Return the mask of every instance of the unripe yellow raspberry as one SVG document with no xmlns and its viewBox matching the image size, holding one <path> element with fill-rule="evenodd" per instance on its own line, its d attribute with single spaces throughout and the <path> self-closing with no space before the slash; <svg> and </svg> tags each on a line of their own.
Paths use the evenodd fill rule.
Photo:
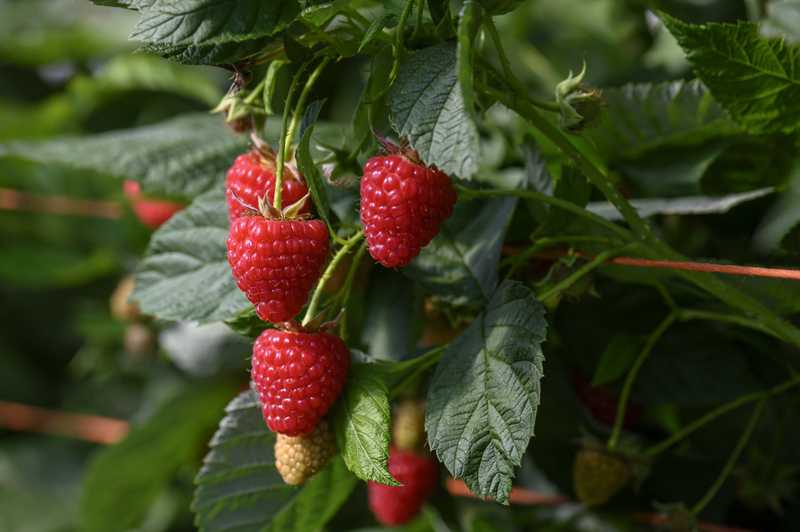
<svg viewBox="0 0 800 532">
<path fill-rule="evenodd" d="M 631 470 L 629 465 L 623 457 L 605 450 L 590 448 L 583 448 L 576 456 L 574 467 L 574 485 L 576 494 L 579 500 L 589 506 L 598 506 L 604 504 L 622 489 L 631 478 Z"/>
<path fill-rule="evenodd" d="M 285 483 L 292 485 L 300 485 L 323 468 L 336 452 L 336 447 L 334 437 L 326 422 L 322 420 L 317 426 L 312 433 L 306 435 L 292 436 L 277 434 L 277 439 L 274 447 L 276 467 Z"/>
<path fill-rule="evenodd" d="M 402 450 L 417 450 L 423 447 L 425 443 L 425 433 L 424 429 L 425 411 L 424 402 L 417 400 L 406 400 L 396 405 L 393 416 L 392 439 L 395 447 Z"/>
</svg>

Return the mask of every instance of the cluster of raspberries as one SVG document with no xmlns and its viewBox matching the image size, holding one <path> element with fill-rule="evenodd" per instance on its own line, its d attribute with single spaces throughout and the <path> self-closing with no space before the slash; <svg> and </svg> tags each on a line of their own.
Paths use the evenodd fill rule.
<svg viewBox="0 0 800 532">
<path fill-rule="evenodd" d="M 276 158 L 269 148 L 261 145 L 235 159 L 227 174 L 226 191 L 230 229 L 227 245 L 228 260 L 235 282 L 253 305 L 259 318 L 274 325 L 259 336 L 253 346 L 251 378 L 259 397 L 265 421 L 270 430 L 278 434 L 276 444 L 276 465 L 286 483 L 299 484 L 318 471 L 335 452 L 335 445 L 324 417 L 337 399 L 346 381 L 350 362 L 349 350 L 339 337 L 328 332 L 300 327 L 294 321 L 321 275 L 329 254 L 329 233 L 325 222 L 312 218 L 312 209 L 307 186 L 293 165 L 285 165 L 280 194 L 282 209 L 273 209 L 276 181 Z M 456 195 L 448 176 L 437 169 L 424 166 L 413 153 L 396 149 L 395 153 L 373 157 L 366 163 L 361 184 L 361 219 L 369 252 L 374 259 L 386 267 L 395 268 L 407 265 L 438 232 L 441 225 L 452 213 Z"/>
</svg>

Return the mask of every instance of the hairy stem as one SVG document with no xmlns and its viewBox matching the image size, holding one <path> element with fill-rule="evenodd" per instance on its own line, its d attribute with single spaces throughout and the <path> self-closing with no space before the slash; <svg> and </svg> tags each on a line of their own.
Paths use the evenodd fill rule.
<svg viewBox="0 0 800 532">
<path fill-rule="evenodd" d="M 694 506 L 691 510 L 692 514 L 697 515 L 711 502 L 725 482 L 733 470 L 757 425 L 759 419 L 765 405 L 766 399 L 762 398 L 753 411 L 745 429 L 728 459 L 720 474 L 704 496 Z"/>
<path fill-rule="evenodd" d="M 305 326 L 315 317 L 322 293 L 326 284 L 331 277 L 342 260 L 363 237 L 363 232 L 359 230 L 356 234 L 349 238 L 336 253 L 324 271 L 317 284 L 312 295 L 308 308 L 302 321 L 302 325 Z"/>
<path fill-rule="evenodd" d="M 655 346 L 661 337 L 677 318 L 676 312 L 671 312 L 656 328 L 648 338 L 644 347 L 637 357 L 628 373 L 624 382 L 623 388 L 618 402 L 616 415 L 612 431 L 608 441 L 607 446 L 612 451 L 618 444 L 624 422 L 627 406 L 632 389 L 639 372 Z"/>
<path fill-rule="evenodd" d="M 332 59 L 331 57 L 325 57 L 310 74 L 302 90 L 296 106 L 292 115 L 291 123 L 286 128 L 286 120 L 287 114 L 284 112 L 284 135 L 278 157 L 273 206 L 276 210 L 281 211 L 282 189 L 282 184 L 285 162 L 294 137 L 305 110 L 306 103 L 313 87 L 323 70 Z M 287 97 L 287 106 L 290 101 Z M 301 68 L 302 72 L 306 68 Z"/>
</svg>

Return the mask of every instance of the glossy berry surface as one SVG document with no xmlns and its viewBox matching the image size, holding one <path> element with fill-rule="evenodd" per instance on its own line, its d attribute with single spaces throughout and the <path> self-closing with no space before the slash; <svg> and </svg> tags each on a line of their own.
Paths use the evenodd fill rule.
<svg viewBox="0 0 800 532">
<path fill-rule="evenodd" d="M 183 209 L 183 205 L 178 203 L 166 200 L 148 198 L 141 193 L 140 183 L 132 180 L 126 180 L 123 184 L 123 189 L 125 196 L 129 199 L 133 212 L 142 224 L 151 229 L 156 229 L 172 217 L 174 214 Z"/>
<path fill-rule="evenodd" d="M 360 213 L 370 255 L 378 262 L 387 267 L 400 267 L 409 263 L 438 233 L 441 225 L 452 213 L 456 198 L 456 194 L 447 175 L 439 170 L 415 163 L 403 155 L 373 156 L 365 165 L 360 187 L 361 206 Z"/>
<path fill-rule="evenodd" d="M 327 226 L 321 220 L 272 220 L 259 215 L 242 216 L 232 221 L 227 246 L 229 263 L 237 285 L 255 306 L 260 319 L 274 323 L 289 321 L 301 310 L 325 263 L 329 247 Z"/>
<path fill-rule="evenodd" d="M 258 210 L 259 198 L 268 195 L 268 202 L 272 202 L 274 198 L 274 191 L 276 178 L 274 162 L 260 154 L 259 150 L 252 150 L 237 157 L 227 174 L 226 181 L 226 191 L 229 219 L 233 220 L 248 213 L 248 210 L 242 203 Z M 291 205 L 303 198 L 308 192 L 306 184 L 286 171 L 282 181 L 282 208 Z M 310 212 L 310 199 L 306 201 L 299 214 L 306 214 Z M 234 194 L 241 202 L 235 200 Z"/>
<path fill-rule="evenodd" d="M 336 453 L 335 439 L 327 423 L 323 419 L 310 434 L 297 436 L 289 436 L 282 434 L 278 434 L 274 448 L 275 466 L 285 483 L 291 485 L 300 485 L 322 469 Z"/>
<path fill-rule="evenodd" d="M 350 362 L 349 350 L 341 339 L 331 334 L 319 332 L 313 333 L 295 332 L 267 329 L 257 339 L 253 348 L 251 378 L 259 395 L 263 416 L 271 431 L 290 436 L 306 434 L 314 430 L 321 419 L 336 400 L 345 383 Z"/>
<path fill-rule="evenodd" d="M 368 490 L 369 506 L 377 520 L 381 523 L 388 526 L 400 525 L 409 521 L 417 514 L 427 499 L 432 493 L 438 481 L 438 468 L 436 463 L 432 458 L 391 447 L 388 468 L 392 475 L 402 486 L 389 486 L 373 482 L 368 482 Z"/>
</svg>

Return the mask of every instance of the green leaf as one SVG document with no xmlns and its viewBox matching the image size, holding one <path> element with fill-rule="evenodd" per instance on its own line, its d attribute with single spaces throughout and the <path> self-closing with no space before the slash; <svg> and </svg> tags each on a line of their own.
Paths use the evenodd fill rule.
<svg viewBox="0 0 800 532">
<path fill-rule="evenodd" d="M 143 425 L 136 427 L 119 443 L 100 451 L 89 466 L 84 482 L 84 491 L 81 503 L 81 530 L 103 532 L 126 531 L 141 524 L 151 506 L 179 469 L 194 462 L 197 450 L 215 424 L 234 389 L 229 384 L 199 382 L 189 386 L 176 397 L 166 403 Z"/>
<path fill-rule="evenodd" d="M 300 489 L 284 484 L 275 467 L 273 449 L 276 436 L 266 428 L 257 397 L 251 390 L 242 393 L 227 406 L 226 414 L 210 444 L 211 448 L 195 481 L 197 486 L 192 507 L 195 514 L 195 524 L 202 532 L 294 531 L 312 531 L 321 529 L 348 497 L 357 480 L 348 472 L 340 458 L 334 459 L 324 470 L 313 477 Z"/>
<path fill-rule="evenodd" d="M 143 43 L 146 50 L 183 63 L 200 64 L 232 64 L 262 51 L 270 42 L 271 38 L 286 27 L 299 13 L 299 7 L 295 1 L 287 0 L 264 2 L 260 0 L 148 0 L 130 3 L 141 11 L 141 17 L 131 35 L 132 39 Z"/>
<path fill-rule="evenodd" d="M 297 149 L 297 163 L 300 171 L 303 175 L 308 186 L 311 197 L 318 214 L 333 232 L 330 220 L 330 209 L 322 174 L 311 156 L 310 144 L 314 129 L 314 124 L 322 104 L 321 102 L 313 102 L 306 111 L 301 129 L 301 139 Z"/>
<path fill-rule="evenodd" d="M 761 198 L 774 192 L 774 187 L 767 187 L 747 192 L 720 196 L 696 196 L 672 198 L 668 199 L 658 198 L 637 199 L 630 202 L 643 218 L 661 214 L 676 215 L 716 214 L 726 212 L 738 205 Z M 621 220 L 622 216 L 609 202 L 594 202 L 587 205 L 587 210 L 610 220 Z"/>
<path fill-rule="evenodd" d="M 82 137 L 68 138 L 44 142 L 9 143 L 0 146 L 0 156 L 14 156 L 46 164 L 62 165 L 140 181 L 145 192 L 155 195 L 173 197 L 193 197 L 220 184 L 223 180 L 227 169 L 237 155 L 246 149 L 248 139 L 231 134 L 219 117 L 205 114 L 190 114 L 154 125 Z"/>
<path fill-rule="evenodd" d="M 422 284 L 430 291 L 458 305 L 467 305 L 471 303 L 488 301 L 498 282 L 498 265 L 504 234 L 517 202 L 514 198 L 500 198 L 476 202 L 461 202 L 457 204 L 453 215 L 442 227 L 440 232 L 412 263 L 403 269 L 403 273 Z"/>
<path fill-rule="evenodd" d="M 228 217 L 223 191 L 212 190 L 196 199 L 188 208 L 175 215 L 156 232 L 151 239 L 145 257 L 139 265 L 136 276 L 136 287 L 133 297 L 139 304 L 144 313 L 165 320 L 194 320 L 202 322 L 233 318 L 250 306 L 243 293 L 239 291 L 232 277 L 227 259 Z"/>
<path fill-rule="evenodd" d="M 600 359 L 592 380 L 592 385 L 599 386 L 613 382 L 624 375 L 635 359 L 641 346 L 641 342 L 638 338 L 627 335 L 621 334 L 613 337 L 607 346 Z"/>
<path fill-rule="evenodd" d="M 541 347 L 546 335 L 545 311 L 531 291 L 519 282 L 507 281 L 500 286 L 483 313 L 445 351 L 430 384 L 427 400 L 426 427 L 429 445 L 453 476 L 463 479 L 475 494 L 505 503 L 510 493 L 514 467 L 518 466 L 533 434 L 537 408 L 540 401 L 540 380 L 543 374 L 543 355 Z"/>
<path fill-rule="evenodd" d="M 344 461 L 350 471 L 364 481 L 373 481 L 390 485 L 399 485 L 388 471 L 388 450 L 391 437 L 391 415 L 387 386 L 370 364 L 354 364 L 350 370 L 346 387 L 337 402 L 333 416 L 338 444 Z"/>
<path fill-rule="evenodd" d="M 465 179 L 469 178 L 476 172 L 478 165 L 479 139 L 476 126 L 464 101 L 456 70 L 456 46 L 450 43 L 445 43 L 414 52 L 401 66 L 396 80 L 390 93 L 390 120 L 397 133 L 407 139 L 426 164 L 436 166 L 446 173 Z"/>
<path fill-rule="evenodd" d="M 609 160 L 632 159 L 654 150 L 663 148 L 699 144 L 712 139 L 728 137 L 740 133 L 740 129 L 731 119 L 726 111 L 716 102 L 703 84 L 697 80 L 687 82 L 678 81 L 655 84 L 627 84 L 621 87 L 602 91 L 608 105 L 599 123 L 585 133 Z"/>
<path fill-rule="evenodd" d="M 796 104 L 800 96 L 800 49 L 778 39 L 766 39 L 760 36 L 757 24 L 746 22 L 731 24 L 712 23 L 699 25 L 688 24 L 662 13 L 660 17 L 686 53 L 698 76 L 708 87 L 716 99 L 730 112 L 734 119 L 752 133 L 759 134 L 774 132 L 792 133 L 800 128 L 800 108 Z"/>
</svg>

